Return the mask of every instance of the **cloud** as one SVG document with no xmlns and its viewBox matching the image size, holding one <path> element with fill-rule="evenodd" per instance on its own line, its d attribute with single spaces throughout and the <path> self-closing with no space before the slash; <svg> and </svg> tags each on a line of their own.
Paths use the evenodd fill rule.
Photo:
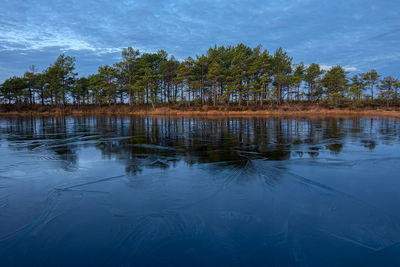
<svg viewBox="0 0 400 267">
<path fill-rule="evenodd" d="M 345 71 L 354 72 L 358 70 L 356 67 L 345 67 L 347 66 L 344 67 Z"/>
<path fill-rule="evenodd" d="M 367 4 L 362 0 L 346 1 L 290 0 L 286 1 L 276 0 L 265 1 L 249 0 L 195 0 L 191 1 L 179 0 L 105 0 L 69 1 L 67 6 L 63 1 L 36 0 L 33 4 L 31 1 L 6 1 L 0 5 L 0 62 L 4 62 L 6 68 L 23 70 L 31 64 L 45 66 L 54 60 L 58 53 L 67 53 L 77 56 L 78 72 L 85 75 L 96 70 L 99 64 L 113 64 L 122 47 L 132 46 L 137 49 L 148 52 L 163 49 L 172 54 L 177 58 L 184 58 L 205 52 L 211 45 L 234 45 L 242 42 L 253 47 L 260 45 L 272 52 L 281 46 L 288 51 L 295 61 L 309 64 L 313 62 L 345 66 L 348 71 L 366 71 L 374 68 L 387 74 L 394 74 L 400 67 L 400 59 L 396 55 L 400 54 L 398 11 L 400 7 L 400 1 L 384 0 Z M 0 81 L 5 76 L 4 71 L 0 70 Z"/>
<path fill-rule="evenodd" d="M 0 32 L 2 33 L 0 36 L 0 51 L 16 52 L 25 51 L 34 51 L 36 50 L 41 51 L 50 48 L 58 48 L 61 52 L 72 51 L 88 51 L 95 52 L 99 55 L 120 52 L 123 48 L 115 47 L 99 47 L 92 43 L 91 43 L 81 36 L 67 28 L 56 29 L 51 27 L 43 28 L 39 29 L 29 25 L 20 29 L 6 25 L 0 25 Z"/>
<path fill-rule="evenodd" d="M 350 72 L 354 72 L 358 70 L 358 68 L 350 66 L 342 66 L 344 70 Z M 327 65 L 320 65 L 320 68 L 325 71 L 328 71 L 334 67 L 335 66 Z"/>
<path fill-rule="evenodd" d="M 368 39 L 369 40 L 374 40 L 381 39 L 390 35 L 396 34 L 400 32 L 400 28 L 396 28 L 398 29 L 395 29 L 381 33 Z"/>
</svg>

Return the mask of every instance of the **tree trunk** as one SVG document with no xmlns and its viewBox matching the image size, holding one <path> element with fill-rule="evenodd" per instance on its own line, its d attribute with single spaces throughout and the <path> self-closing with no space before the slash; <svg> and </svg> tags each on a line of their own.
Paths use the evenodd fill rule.
<svg viewBox="0 0 400 267">
<path fill-rule="evenodd" d="M 213 101 L 213 105 L 216 106 L 217 98 L 217 88 L 218 90 L 217 85 L 217 79 L 215 76 L 214 83 L 214 94 Z"/>
<path fill-rule="evenodd" d="M 278 84 L 278 104 L 281 104 L 282 96 L 282 86 L 279 82 Z"/>
<path fill-rule="evenodd" d="M 375 99 L 374 98 L 374 89 L 373 91 L 374 87 L 374 83 L 372 83 L 371 88 L 371 100 Z"/>
<path fill-rule="evenodd" d="M 42 85 L 41 87 L 41 101 L 42 107 L 44 104 L 44 90 Z"/>
</svg>

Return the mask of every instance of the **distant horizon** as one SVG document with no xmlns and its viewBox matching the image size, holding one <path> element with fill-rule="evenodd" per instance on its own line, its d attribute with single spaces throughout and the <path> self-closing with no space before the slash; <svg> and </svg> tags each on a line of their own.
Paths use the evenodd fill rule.
<svg viewBox="0 0 400 267">
<path fill-rule="evenodd" d="M 281 46 L 292 57 L 294 62 L 303 62 L 308 65 L 314 62 L 326 68 L 339 65 L 355 73 L 366 72 L 374 68 L 384 76 L 391 75 L 398 78 L 400 66 L 400 23 L 398 18 L 399 2 L 393 1 L 339 1 L 331 2 L 312 0 L 291 0 L 284 3 L 276 0 L 266 3 L 259 1 L 201 1 L 188 3 L 184 1 L 118 1 L 108 2 L 94 1 L 74 2 L 67 4 L 40 0 L 33 3 L 15 1 L 3 3 L 0 7 L 3 16 L 0 20 L 0 83 L 12 76 L 20 76 L 29 70 L 29 65 L 34 65 L 41 71 L 48 67 L 62 53 L 76 58 L 76 70 L 81 77 L 96 72 L 99 66 L 110 65 L 120 60 L 121 49 L 130 46 L 144 52 L 155 52 L 162 49 L 173 55 L 180 60 L 202 54 L 212 45 L 234 45 L 241 43 L 254 47 L 260 44 L 271 53 Z"/>
</svg>

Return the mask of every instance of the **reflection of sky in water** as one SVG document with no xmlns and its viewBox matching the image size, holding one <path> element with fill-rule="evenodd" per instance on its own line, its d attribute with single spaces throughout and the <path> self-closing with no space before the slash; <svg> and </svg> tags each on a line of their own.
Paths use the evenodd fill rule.
<svg viewBox="0 0 400 267">
<path fill-rule="evenodd" d="M 275 263 L 281 265 L 337 265 L 344 262 L 348 264 L 400 263 L 400 219 L 398 190 L 400 123 L 394 120 L 374 119 L 328 119 L 324 120 L 292 119 L 157 119 L 138 117 L 127 118 L 109 117 L 81 117 L 77 118 L 17 118 L 0 120 L 1 145 L 0 174 L 0 263 L 69 264 L 157 264 L 186 265 L 194 261 L 200 264 L 252 264 Z"/>
</svg>

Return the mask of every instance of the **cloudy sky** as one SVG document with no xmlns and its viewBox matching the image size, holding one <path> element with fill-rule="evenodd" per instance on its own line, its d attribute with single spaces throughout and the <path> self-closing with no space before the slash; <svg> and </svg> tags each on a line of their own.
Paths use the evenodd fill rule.
<svg viewBox="0 0 400 267">
<path fill-rule="evenodd" d="M 100 65 L 111 64 L 119 60 L 121 48 L 129 46 L 148 52 L 163 49 L 180 59 L 205 52 L 212 45 L 233 45 L 242 42 L 253 47 L 259 44 L 271 52 L 281 46 L 298 62 L 302 61 L 307 64 L 315 62 L 325 66 L 340 65 L 345 66 L 349 71 L 362 72 L 374 68 L 386 75 L 400 76 L 400 0 L 266 0 L 262 1 L 214 0 L 210 1 L 158 0 L 95 0 L 53 0 L 26 1 L 18 0 L 0 0 L 0 82 L 11 75 L 22 75 L 32 63 L 40 70 L 45 69 L 61 52 L 76 57 L 77 70 L 81 76 L 95 72 Z"/>
</svg>

